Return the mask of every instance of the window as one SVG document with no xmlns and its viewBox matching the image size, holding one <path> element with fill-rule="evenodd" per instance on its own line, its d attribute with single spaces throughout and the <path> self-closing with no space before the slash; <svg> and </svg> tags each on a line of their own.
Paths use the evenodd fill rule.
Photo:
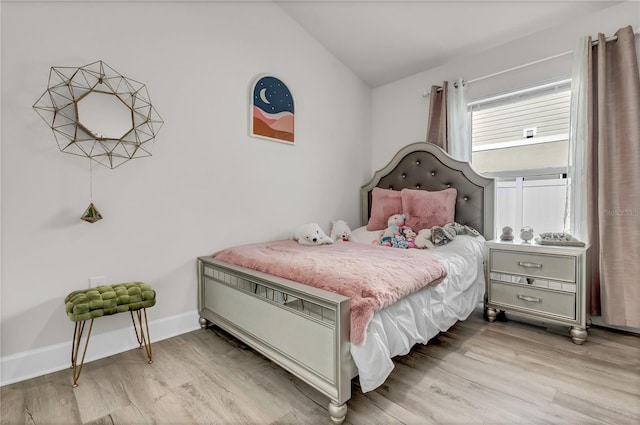
<svg viewBox="0 0 640 425">
<path fill-rule="evenodd" d="M 537 234 L 542 232 L 563 230 L 566 191 L 570 98 L 570 80 L 564 79 L 513 92 L 474 101 L 469 104 L 472 114 L 472 165 L 477 171 L 497 179 L 496 208 L 496 229 L 499 236 L 502 227 L 507 226 L 514 228 L 516 235 L 523 225 L 532 226 Z"/>
<path fill-rule="evenodd" d="M 470 103 L 472 114 L 472 162 L 476 171 L 495 175 L 536 174 L 561 171 L 566 172 L 569 123 L 570 95 L 570 80 L 562 80 L 475 101 Z"/>
</svg>

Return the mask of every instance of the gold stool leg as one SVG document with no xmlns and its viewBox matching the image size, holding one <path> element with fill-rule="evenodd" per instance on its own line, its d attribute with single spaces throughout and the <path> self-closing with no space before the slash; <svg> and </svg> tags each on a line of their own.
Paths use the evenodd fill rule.
<svg viewBox="0 0 640 425">
<path fill-rule="evenodd" d="M 87 349 L 92 329 L 94 319 L 92 318 L 90 322 L 90 326 L 87 335 L 80 363 L 78 368 L 77 361 L 83 332 L 86 321 L 76 322 L 75 324 L 71 358 L 71 367 L 73 370 L 73 389 L 78 386 L 77 382 L 80 376 L 84 362 Z"/>
<path fill-rule="evenodd" d="M 148 327 L 148 321 L 146 312 L 146 308 L 142 308 L 137 310 L 136 311 L 138 322 L 140 329 L 140 333 L 138 333 L 138 327 L 134 318 L 133 311 L 130 311 L 132 321 L 137 340 L 139 344 L 139 348 L 143 348 L 143 344 L 148 358 L 148 363 L 151 364 L 153 363 L 152 356 L 152 349 L 149 330 Z M 142 321 L 142 316 L 144 313 L 144 328 Z M 145 332 L 145 327 L 146 329 L 146 335 Z"/>
</svg>

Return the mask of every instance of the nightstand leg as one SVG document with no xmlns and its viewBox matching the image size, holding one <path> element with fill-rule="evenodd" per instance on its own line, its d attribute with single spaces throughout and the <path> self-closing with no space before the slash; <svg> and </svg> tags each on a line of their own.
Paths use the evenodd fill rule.
<svg viewBox="0 0 640 425">
<path fill-rule="evenodd" d="M 487 307 L 486 310 L 486 318 L 489 322 L 493 322 L 496 320 L 497 316 L 497 310 L 493 308 L 489 307 Z"/>
<path fill-rule="evenodd" d="M 576 344 L 581 345 L 585 342 L 588 335 L 588 334 L 585 328 L 576 326 L 572 326 L 570 330 L 570 334 L 573 342 Z"/>
</svg>

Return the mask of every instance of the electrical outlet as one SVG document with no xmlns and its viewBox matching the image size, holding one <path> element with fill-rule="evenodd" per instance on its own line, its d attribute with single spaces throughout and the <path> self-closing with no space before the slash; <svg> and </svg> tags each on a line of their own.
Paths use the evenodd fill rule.
<svg viewBox="0 0 640 425">
<path fill-rule="evenodd" d="M 89 280 L 89 288 L 98 287 L 96 286 L 106 285 L 106 277 L 104 276 L 98 276 L 96 277 L 90 277 Z"/>
</svg>

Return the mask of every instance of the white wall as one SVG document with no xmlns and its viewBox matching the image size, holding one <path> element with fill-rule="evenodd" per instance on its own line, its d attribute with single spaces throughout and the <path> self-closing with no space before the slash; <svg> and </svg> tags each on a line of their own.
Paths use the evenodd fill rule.
<svg viewBox="0 0 640 425">
<path fill-rule="evenodd" d="M 152 284 L 157 292 L 157 305 L 148 312 L 151 321 L 164 321 L 186 314 L 194 318 L 191 328 L 196 328 L 196 257 L 235 244 L 287 237 L 297 225 L 315 220 L 329 232 L 329 219 L 343 218 L 356 225 L 359 217 L 359 187 L 370 178 L 370 89 L 298 26 L 280 8 L 269 2 L 21 2 L 2 2 L 1 25 L 2 51 L 1 74 L 2 91 L 1 168 L 2 224 L 1 329 L 4 382 L 20 378 L 4 369 L 6 359 L 17 365 L 23 357 L 64 345 L 66 361 L 74 327 L 65 314 L 63 299 L 70 291 L 87 286 L 89 276 L 106 276 L 110 283 L 139 280 Z M 46 89 L 50 66 L 82 66 L 101 59 L 121 74 L 146 84 L 153 104 L 166 123 L 157 136 L 152 157 L 130 161 L 114 170 L 94 165 L 93 200 L 105 219 L 92 225 L 78 219 L 89 203 L 89 160 L 59 152 L 51 131 L 31 107 Z M 259 73 L 271 73 L 286 81 L 294 96 L 296 109 L 296 146 L 248 137 L 248 86 Z M 130 325 L 127 314 L 96 321 L 93 338 Z"/>
<path fill-rule="evenodd" d="M 613 35 L 619 28 L 629 25 L 636 29 L 640 26 L 640 2 L 635 0 L 622 3 L 612 3 L 611 7 L 586 16 L 577 16 L 564 24 L 470 56 L 460 57 L 450 63 L 374 89 L 372 95 L 372 168 L 376 170 L 382 168 L 396 151 L 406 144 L 425 140 L 429 102 L 429 98 L 421 95 L 433 85 L 439 85 L 445 80 L 453 80 L 459 77 L 471 80 L 569 51 L 574 49 L 579 37 L 603 33 L 607 36 Z M 471 99 L 512 90 L 539 82 L 571 75 L 572 54 L 483 80 L 469 85 L 469 95 Z M 442 35 L 442 42 L 446 44 L 446 35 Z"/>
<path fill-rule="evenodd" d="M 107 276 L 109 282 L 140 280 L 151 283 L 158 290 L 158 303 L 149 313 L 151 322 L 163 325 L 185 316 L 197 328 L 195 258 L 232 244 L 285 237 L 299 223 L 316 220 L 328 230 L 328 219 L 341 218 L 358 223 L 358 188 L 402 146 L 425 139 L 428 99 L 421 96 L 430 85 L 461 76 L 469 80 L 573 49 L 580 35 L 610 34 L 625 25 L 640 26 L 640 3 L 633 0 L 524 38 L 378 88 L 370 90 L 276 6 L 268 2 L 51 2 L 1 2 L 1 193 L 1 343 L 3 383 L 57 367 L 68 367 L 68 363 L 42 365 L 37 362 L 62 352 L 67 363 L 73 326 L 64 314 L 63 299 L 72 290 L 86 286 L 89 276 Z M 128 162 L 114 171 L 94 166 L 94 201 L 105 218 L 94 225 L 78 220 L 89 202 L 88 161 L 59 152 L 50 130 L 31 107 L 46 88 L 50 66 L 81 66 L 100 59 L 128 77 L 144 82 L 165 125 L 159 133 L 152 157 Z M 296 101 L 296 146 L 247 137 L 247 104 L 249 85 L 257 74 L 267 72 L 282 78 L 292 90 Z M 571 54 L 561 58 L 470 85 L 471 98 L 500 92 L 571 73 Z M 88 357 L 99 357 L 129 323 L 125 314 L 97 321 Z M 5 365 L 17 366 L 7 375 Z"/>
</svg>

